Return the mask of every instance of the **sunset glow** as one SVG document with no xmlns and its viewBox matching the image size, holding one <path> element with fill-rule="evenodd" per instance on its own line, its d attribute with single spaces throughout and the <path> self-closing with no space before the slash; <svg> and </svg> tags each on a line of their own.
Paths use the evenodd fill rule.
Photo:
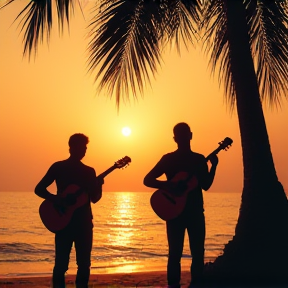
<svg viewBox="0 0 288 288">
<path fill-rule="evenodd" d="M 1 107 L 0 120 L 2 137 L 0 155 L 1 160 L 0 171 L 1 178 L 0 191 L 32 191 L 53 162 L 65 159 L 69 156 L 68 139 L 73 133 L 85 133 L 89 138 L 86 155 L 82 162 L 95 168 L 97 174 L 103 172 L 121 157 L 128 155 L 133 160 L 127 169 L 118 169 L 105 178 L 104 191 L 154 191 L 143 185 L 143 179 L 146 174 L 160 159 L 162 155 L 176 149 L 172 131 L 174 125 L 180 122 L 188 122 L 193 132 L 191 146 L 194 151 L 207 155 L 218 147 L 218 142 L 227 137 L 234 139 L 230 150 L 219 152 L 219 163 L 215 180 L 209 192 L 241 192 L 243 187 L 243 176 L 242 153 L 237 111 L 230 111 L 225 102 L 223 85 L 219 86 L 217 79 L 217 68 L 213 79 L 208 64 L 208 58 L 197 44 L 181 51 L 181 57 L 174 48 L 168 49 L 161 54 L 164 63 L 151 81 L 151 88 L 148 84 L 137 100 L 123 101 L 117 111 L 114 98 L 110 95 L 96 94 L 97 87 L 92 76 L 87 73 L 87 50 L 88 40 L 85 35 L 91 8 L 88 3 L 83 12 L 88 16 L 84 18 L 80 10 L 75 9 L 70 25 L 69 31 L 64 29 L 63 35 L 59 36 L 57 24 L 52 28 L 49 46 L 45 42 L 39 46 L 35 58 L 31 57 L 30 61 L 22 55 L 23 44 L 18 22 L 12 23 L 19 13 L 26 5 L 21 1 L 15 1 L 12 5 L 0 10 L 0 35 L 1 39 L 0 52 L 0 75 L 1 83 L 0 87 Z M 263 104 L 270 143 L 278 178 L 284 187 L 288 187 L 287 167 L 288 159 L 288 136 L 282 131 L 288 131 L 288 104 L 285 99 L 281 109 L 272 111 Z"/>
<path fill-rule="evenodd" d="M 127 137 L 128 136 L 131 134 L 131 129 L 128 127 L 123 127 L 122 130 L 122 134 Z"/>
</svg>

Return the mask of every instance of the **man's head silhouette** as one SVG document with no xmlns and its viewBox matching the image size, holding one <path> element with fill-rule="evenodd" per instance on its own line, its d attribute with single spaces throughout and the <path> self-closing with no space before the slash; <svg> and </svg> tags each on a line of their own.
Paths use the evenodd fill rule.
<svg viewBox="0 0 288 288">
<path fill-rule="evenodd" d="M 185 143 L 189 143 L 192 138 L 192 133 L 188 124 L 183 122 L 179 122 L 181 123 L 176 124 L 173 129 L 174 137 L 175 142 L 179 145 L 180 143 L 180 145 Z"/>
<path fill-rule="evenodd" d="M 89 143 L 89 140 L 87 136 L 81 133 L 75 133 L 77 134 L 73 134 L 69 139 L 69 143 L 68 141 L 69 147 L 70 148 L 69 151 L 72 159 L 80 160 L 85 156 L 87 148 L 87 144 Z"/>
</svg>

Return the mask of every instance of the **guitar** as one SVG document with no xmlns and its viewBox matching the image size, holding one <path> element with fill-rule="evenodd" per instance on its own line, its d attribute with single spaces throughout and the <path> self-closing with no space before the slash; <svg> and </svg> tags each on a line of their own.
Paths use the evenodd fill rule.
<svg viewBox="0 0 288 288">
<path fill-rule="evenodd" d="M 40 217 L 45 227 L 50 231 L 54 233 L 63 229 L 68 225 L 75 210 L 88 202 L 89 198 L 87 193 L 77 185 L 71 184 L 60 194 L 63 199 L 70 195 L 76 196 L 72 198 L 74 198 L 74 203 L 70 204 L 57 205 L 47 199 L 42 202 L 39 208 Z M 125 156 L 119 160 L 114 163 L 114 165 L 109 168 L 101 174 L 96 177 L 98 178 L 103 178 L 116 169 L 123 168 L 127 166 L 131 161 L 131 157 Z"/>
<path fill-rule="evenodd" d="M 171 180 L 171 181 L 179 184 L 179 189 L 173 193 L 160 189 L 155 191 L 152 195 L 150 199 L 150 203 L 152 208 L 157 215 L 159 217 L 163 220 L 167 221 L 175 218 L 180 215 L 184 208 L 186 203 L 187 197 L 190 191 L 197 187 L 198 181 L 196 177 L 186 172 L 178 172 Z M 205 158 L 207 162 L 211 156 L 218 153 L 222 150 L 227 150 L 232 145 L 233 141 L 230 137 L 226 137 L 223 141 L 219 142 L 219 147 L 216 149 Z"/>
</svg>

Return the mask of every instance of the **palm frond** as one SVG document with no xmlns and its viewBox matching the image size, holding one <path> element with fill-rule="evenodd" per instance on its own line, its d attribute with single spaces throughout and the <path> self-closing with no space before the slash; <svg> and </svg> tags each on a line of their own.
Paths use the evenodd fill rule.
<svg viewBox="0 0 288 288">
<path fill-rule="evenodd" d="M 7 1 L 2 0 L 0 4 L 0 9 L 4 8 L 5 7 L 15 1 L 16 0 L 5 0 Z"/>
<path fill-rule="evenodd" d="M 22 16 L 20 23 L 22 23 L 21 32 L 26 28 L 23 38 L 24 44 L 24 48 L 23 55 L 27 54 L 31 55 L 32 50 L 34 49 L 36 54 L 39 41 L 43 41 L 45 33 L 49 41 L 50 32 L 52 24 L 52 13 L 51 0 L 36 0 L 30 2 L 18 15 L 15 21 Z"/>
<path fill-rule="evenodd" d="M 255 68 L 260 90 L 261 99 L 271 105 L 276 104 L 276 106 L 281 104 L 281 96 L 283 95 L 287 97 L 288 87 L 288 11 L 288 0 L 279 0 L 275 1 L 267 0 L 260 0 L 255 3 L 255 1 L 249 1 L 247 6 L 248 16 L 248 21 L 250 30 L 251 46 L 252 51 L 255 62 Z"/>
<path fill-rule="evenodd" d="M 203 6 L 202 15 L 203 16 L 201 26 L 200 24 L 200 29 L 205 31 L 203 38 L 204 42 L 205 51 L 210 57 L 209 64 L 211 67 L 212 74 L 214 74 L 216 70 L 217 66 L 219 69 L 218 79 L 220 84 L 223 83 L 225 90 L 225 98 L 227 103 L 232 110 L 235 106 L 236 96 L 235 86 L 234 86 L 231 68 L 231 63 L 228 39 L 227 34 L 227 21 L 226 10 L 224 4 L 222 0 L 213 0 L 209 1 L 205 1 Z"/>
<path fill-rule="evenodd" d="M 140 0 L 136 1 L 120 0 L 106 0 L 99 6 L 95 7 L 96 15 L 93 19 L 90 25 L 91 29 L 90 35 L 92 39 L 89 44 L 89 52 L 88 65 L 90 71 L 95 70 L 100 66 L 95 81 L 101 79 L 99 85 L 99 90 L 106 88 L 111 98 L 115 92 L 117 106 L 119 107 L 121 97 L 129 98 L 130 90 L 135 98 L 138 92 L 142 93 L 146 84 L 150 84 L 150 77 L 155 75 L 157 71 L 157 66 L 161 64 L 160 47 L 164 42 L 165 38 L 169 40 L 174 36 L 179 39 L 179 34 L 190 41 L 191 37 L 189 33 L 192 29 L 192 25 L 187 15 L 194 13 L 192 7 L 189 12 L 180 1 L 156 0 Z"/>
<path fill-rule="evenodd" d="M 49 41 L 52 25 L 52 4 L 51 0 L 33 0 L 28 3 L 23 10 L 19 13 L 14 22 L 20 19 L 21 28 L 21 32 L 25 31 L 24 32 L 23 39 L 24 44 L 23 55 L 28 55 L 30 57 L 33 50 L 34 50 L 36 54 L 39 43 L 43 41 L 45 36 L 48 43 Z M 75 0 L 56 0 L 56 5 L 60 27 L 63 28 L 64 23 L 65 19 L 69 25 L 69 15 L 71 10 L 73 10 L 73 5 Z M 0 7 L 1 9 L 15 1 L 16 0 L 8 0 L 4 5 Z"/>
<path fill-rule="evenodd" d="M 70 19 L 70 14 L 71 10 L 73 13 L 74 9 L 74 1 L 76 0 L 54 0 L 56 1 L 57 13 L 58 14 L 59 24 L 62 31 L 64 26 L 64 22 L 66 22 L 68 26 L 69 25 Z M 79 5 L 81 9 L 80 1 L 79 4 Z"/>
<path fill-rule="evenodd" d="M 261 100 L 266 101 L 270 104 L 281 104 L 281 96 L 287 97 L 288 85 L 288 13 L 288 0 L 243 0 L 246 9 L 247 17 L 247 22 L 249 30 L 251 51 L 254 60 L 254 64 L 260 92 Z M 227 18 L 225 14 L 225 7 L 222 0 L 204 1 L 203 12 L 203 21 L 201 27 L 205 29 L 204 40 L 206 51 L 211 53 L 210 63 L 214 73 L 216 67 L 219 66 L 219 81 L 224 83 L 226 99 L 233 109 L 235 102 L 235 87 L 234 87 L 230 64 L 229 45 L 227 37 Z"/>
<path fill-rule="evenodd" d="M 90 25 L 92 27 L 91 34 L 93 37 L 89 45 L 90 55 L 88 60 L 90 70 L 98 69 L 98 64 L 102 64 L 96 76 L 95 82 L 103 74 L 102 78 L 99 85 L 100 90 L 107 87 L 108 93 L 112 96 L 115 90 L 116 96 L 116 102 L 119 106 L 121 96 L 126 95 L 128 100 L 131 87 L 134 97 L 137 93 L 137 84 L 139 90 L 143 90 L 145 80 L 149 80 L 149 76 L 148 68 L 154 74 L 156 70 L 156 66 L 160 61 L 160 53 L 158 45 L 158 36 L 155 27 L 153 26 L 151 16 L 149 19 L 149 14 L 143 15 L 143 1 L 129 1 L 121 0 L 119 1 L 108 1 L 100 6 L 101 13 L 97 13 L 96 16 Z M 98 5 L 95 9 L 99 11 Z M 142 17 L 146 17 L 144 22 Z"/>
<path fill-rule="evenodd" d="M 157 15 L 161 18 L 157 21 L 162 23 L 163 41 L 166 37 L 166 41 L 171 43 L 171 42 L 175 41 L 176 47 L 180 53 L 180 44 L 182 41 L 187 48 L 187 43 L 194 43 L 194 39 L 199 40 L 198 33 L 198 28 L 200 21 L 201 12 L 201 8 L 200 1 L 196 0 L 180 0 L 176 1 L 162 1 L 162 12 Z"/>
</svg>

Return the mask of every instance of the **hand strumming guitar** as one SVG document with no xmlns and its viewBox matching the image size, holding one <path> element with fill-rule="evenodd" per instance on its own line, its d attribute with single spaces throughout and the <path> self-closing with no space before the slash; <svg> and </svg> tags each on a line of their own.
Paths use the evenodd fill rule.
<svg viewBox="0 0 288 288">
<path fill-rule="evenodd" d="M 164 190 L 165 190 L 170 193 L 176 196 L 179 195 L 180 195 L 188 188 L 186 180 L 182 180 L 175 182 L 171 181 L 167 181 L 165 184 L 165 186 Z"/>
</svg>

